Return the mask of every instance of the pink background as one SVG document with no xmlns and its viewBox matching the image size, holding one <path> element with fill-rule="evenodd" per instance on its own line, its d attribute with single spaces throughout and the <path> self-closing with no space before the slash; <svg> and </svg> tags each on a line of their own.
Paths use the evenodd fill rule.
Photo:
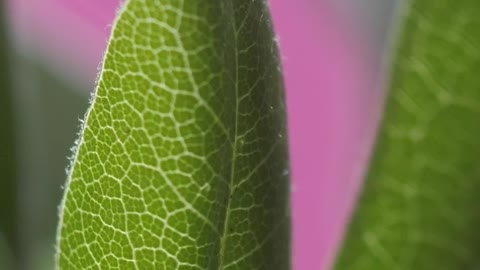
<svg viewBox="0 0 480 270">
<path fill-rule="evenodd" d="M 342 20 L 326 2 L 302 1 L 271 0 L 271 7 L 276 30 L 279 36 L 287 91 L 288 113 L 293 187 L 293 251 L 294 269 L 329 269 L 360 182 L 368 141 L 365 135 L 372 91 L 372 70 L 368 65 L 364 41 L 354 34 L 354 29 L 350 28 L 346 20 Z"/>
</svg>

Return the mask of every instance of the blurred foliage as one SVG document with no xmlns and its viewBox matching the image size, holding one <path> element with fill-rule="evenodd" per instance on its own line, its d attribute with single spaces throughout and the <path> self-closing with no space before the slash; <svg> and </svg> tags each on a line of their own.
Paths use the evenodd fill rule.
<svg viewBox="0 0 480 270">
<path fill-rule="evenodd" d="M 74 143 L 80 120 L 86 110 L 88 101 L 88 88 L 80 92 L 81 85 L 66 82 L 61 74 L 54 74 L 46 66 L 39 64 L 31 54 L 9 50 L 7 39 L 7 30 L 3 2 L 0 3 L 0 178 L 0 269 L 51 269 L 53 265 L 55 234 L 58 215 L 57 208 L 60 202 L 62 191 L 61 187 L 66 179 L 65 169 L 69 162 L 66 158 L 71 155 L 69 149 Z M 10 254 L 14 255 L 15 260 L 10 259 Z"/>
<path fill-rule="evenodd" d="M 18 139 L 19 143 L 20 171 L 18 179 L 21 191 L 19 201 L 19 212 L 21 223 L 18 228 L 22 233 L 21 243 L 22 253 L 25 258 L 25 269 L 52 269 L 47 267 L 38 268 L 39 264 L 53 266 L 53 260 L 55 237 L 58 218 L 58 209 L 63 191 L 62 187 L 66 180 L 65 169 L 69 163 L 68 159 L 71 155 L 70 149 L 74 144 L 79 128 L 80 121 L 87 109 L 89 89 L 79 89 L 88 87 L 65 81 L 62 74 L 54 73 L 48 68 L 31 58 L 16 55 L 16 66 L 14 80 L 17 101 L 19 105 L 15 113 L 17 117 L 19 128 Z M 27 76 L 29 80 L 22 80 L 23 76 Z"/>
<path fill-rule="evenodd" d="M 3 270 L 9 269 L 13 269 L 13 262 L 11 261 L 12 257 L 10 253 L 10 249 L 4 238 L 2 234 L 0 232 L 0 269 Z"/>
<path fill-rule="evenodd" d="M 335 268 L 339 270 L 389 269 L 444 270 L 456 270 L 479 269 L 478 255 L 480 251 L 480 195 L 480 169 L 478 159 L 480 152 L 478 137 L 480 133 L 480 80 L 478 73 L 480 66 L 480 36 L 477 31 L 480 27 L 480 2 L 476 0 L 439 0 L 435 1 L 414 1 L 405 6 L 403 27 L 396 48 L 385 111 L 370 169 Z"/>
<path fill-rule="evenodd" d="M 18 234 L 17 227 L 18 217 L 17 219 L 16 178 L 16 165 L 15 132 L 13 117 L 13 107 L 12 100 L 11 83 L 9 79 L 9 55 L 7 52 L 9 48 L 9 44 L 7 41 L 6 24 L 4 5 L 3 1 L 0 1 L 0 126 L 0 214 L 0 234 L 4 234 L 7 246 L 3 247 L 2 252 L 9 246 L 16 254 L 18 250 L 17 240 Z"/>
</svg>

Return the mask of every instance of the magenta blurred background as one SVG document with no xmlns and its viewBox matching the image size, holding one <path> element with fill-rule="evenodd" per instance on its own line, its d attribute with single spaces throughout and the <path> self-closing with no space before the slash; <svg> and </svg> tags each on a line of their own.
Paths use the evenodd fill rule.
<svg viewBox="0 0 480 270">
<path fill-rule="evenodd" d="M 373 137 L 382 94 L 381 83 L 381 58 L 386 43 L 387 29 L 391 20 L 394 1 L 364 0 L 270 0 L 273 22 L 279 41 L 286 85 L 291 159 L 293 219 L 293 265 L 295 270 L 317 269 L 324 270 L 329 269 L 360 186 Z M 41 63 L 65 85 L 76 85 L 69 90 L 86 97 L 92 92 L 115 12 L 119 5 L 119 0 L 10 0 L 9 13 L 17 53 L 29 61 Z M 32 260 L 38 257 L 38 249 L 32 248 Z M 40 202 L 42 195 L 30 200 Z M 43 221 L 32 220 L 32 225 Z"/>
</svg>

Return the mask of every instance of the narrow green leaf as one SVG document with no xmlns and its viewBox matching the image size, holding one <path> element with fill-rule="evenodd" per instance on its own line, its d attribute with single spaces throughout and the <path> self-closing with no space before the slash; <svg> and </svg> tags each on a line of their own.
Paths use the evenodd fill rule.
<svg viewBox="0 0 480 270">
<path fill-rule="evenodd" d="M 0 231 L 5 237 L 6 242 L 12 250 L 16 253 L 18 249 L 17 218 L 17 195 L 16 163 L 15 132 L 13 109 L 13 103 L 10 79 L 8 53 L 9 46 L 6 33 L 4 7 L 3 1 L 0 1 Z"/>
<path fill-rule="evenodd" d="M 478 256 L 480 252 L 480 139 L 480 51 L 480 15 L 480 2 L 476 0 L 450 0 L 422 1 L 411 1 L 394 63 L 390 92 L 378 142 L 366 183 L 335 268 L 343 270 L 364 269 L 413 269 L 458 270 L 479 268 Z"/>
<path fill-rule="evenodd" d="M 58 237 L 57 268 L 64 269 L 289 269 L 289 234 L 288 171 L 283 92 L 277 51 L 265 0 L 190 1 L 128 0 L 121 9 L 114 25 L 93 103 L 87 115 L 70 174 L 63 205 Z"/>
</svg>

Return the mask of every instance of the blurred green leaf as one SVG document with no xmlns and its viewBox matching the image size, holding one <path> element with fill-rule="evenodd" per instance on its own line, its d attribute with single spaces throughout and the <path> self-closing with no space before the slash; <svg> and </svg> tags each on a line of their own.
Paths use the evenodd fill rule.
<svg viewBox="0 0 480 270">
<path fill-rule="evenodd" d="M 458 270 L 479 268 L 478 255 L 480 251 L 480 139 L 480 43 L 480 0 L 452 0 L 420 1 L 411 1 L 394 63 L 390 92 L 378 142 L 367 180 L 335 268 L 340 270 L 369 269 L 413 269 Z"/>
<path fill-rule="evenodd" d="M 84 114 L 88 104 L 88 91 L 92 86 L 79 85 L 70 81 L 65 81 L 61 73 L 52 73 L 51 68 L 40 62 L 27 52 L 20 52 L 26 55 L 14 55 L 15 67 L 13 81 L 16 93 L 15 98 L 18 105 L 15 111 L 18 128 L 17 138 L 19 151 L 19 180 L 18 187 L 21 191 L 18 198 L 19 205 L 18 210 L 22 222 L 18 224 L 17 230 L 21 232 L 20 243 L 22 262 L 25 269 L 49 269 L 40 267 L 39 259 L 43 261 L 49 259 L 52 266 L 54 249 L 56 225 L 58 221 L 58 205 L 61 200 L 63 192 L 62 187 L 66 180 L 65 166 L 73 141 L 78 135 L 79 120 Z M 51 255 L 44 258 L 46 252 Z"/>
<path fill-rule="evenodd" d="M 9 64 L 9 44 L 7 39 L 6 26 L 6 21 L 4 11 L 4 3 L 0 0 L 0 126 L 0 220 L 0 231 L 5 237 L 6 241 L 15 254 L 18 250 L 17 213 L 17 175 L 16 150 L 15 127 L 13 111 L 13 101 L 11 87 Z"/>
<path fill-rule="evenodd" d="M 95 98 L 87 115 L 74 160 L 64 200 L 58 238 L 58 268 L 63 269 L 255 269 L 289 269 L 289 222 L 287 160 L 283 89 L 277 53 L 266 2 L 237 0 L 184 2 L 180 1 L 128 0 L 121 10 L 113 29 Z"/>
<path fill-rule="evenodd" d="M 12 256 L 10 248 L 4 237 L 2 233 L 0 233 L 0 269 L 5 270 L 14 269 L 13 264 Z"/>
</svg>

